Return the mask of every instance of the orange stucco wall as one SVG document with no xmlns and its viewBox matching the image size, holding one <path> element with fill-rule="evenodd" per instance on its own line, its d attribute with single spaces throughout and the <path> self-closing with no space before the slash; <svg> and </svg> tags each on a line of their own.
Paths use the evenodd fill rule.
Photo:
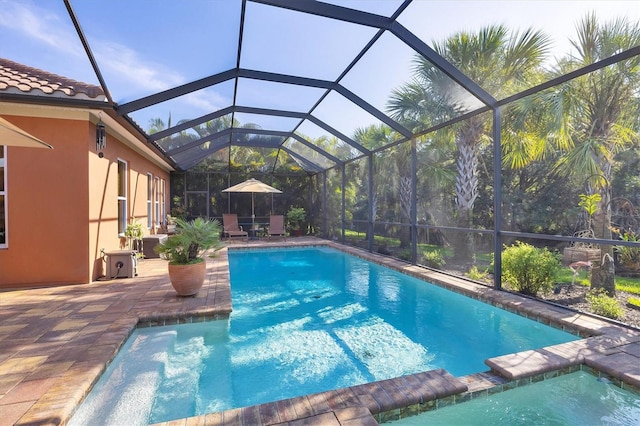
<svg viewBox="0 0 640 426">
<path fill-rule="evenodd" d="M 103 261 L 100 250 L 117 250 L 125 247 L 126 241 L 118 236 L 117 209 L 118 158 L 128 162 L 129 182 L 129 215 L 135 215 L 146 227 L 147 173 L 163 178 L 168 184 L 169 174 L 109 134 L 103 158 L 99 158 L 95 150 L 95 126 L 88 120 L 89 114 L 86 120 L 15 116 L 2 115 L 6 119 L 24 130 L 54 146 L 54 150 L 14 147 L 8 147 L 6 160 L 7 188 L 8 248 L 0 250 L 0 289 L 87 283 L 97 280 L 103 273 Z"/>
</svg>

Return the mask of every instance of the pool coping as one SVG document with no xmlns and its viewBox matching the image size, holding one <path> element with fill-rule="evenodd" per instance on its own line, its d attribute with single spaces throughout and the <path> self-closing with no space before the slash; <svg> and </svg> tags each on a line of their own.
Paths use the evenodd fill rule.
<svg viewBox="0 0 640 426">
<path fill-rule="evenodd" d="M 422 374 L 348 388 L 274 403 L 270 406 L 256 406 L 163 423 L 168 425 L 211 424 L 248 424 L 243 418 L 258 420 L 262 424 L 328 424 L 374 424 L 428 408 L 432 404 L 446 404 L 457 398 L 507 383 L 546 375 L 584 365 L 605 373 L 623 386 L 640 387 L 640 332 L 599 318 L 492 288 L 352 247 L 314 238 L 291 238 L 284 242 L 267 242 L 231 243 L 213 258 L 207 260 L 208 281 L 195 298 L 177 298 L 171 288 L 166 271 L 166 260 L 146 259 L 140 263 L 140 277 L 91 284 L 0 293 L 0 411 L 0 426 L 15 424 L 65 424 L 118 351 L 136 327 L 228 318 L 231 308 L 227 251 L 235 249 L 266 247 L 329 246 L 508 310 L 515 311 L 539 322 L 574 332 L 584 338 L 574 342 L 485 360 L 490 371 L 459 378 L 442 373 L 453 394 L 433 394 L 433 389 L 443 385 Z M 427 390 L 419 391 L 408 384 L 412 381 L 416 387 L 425 386 Z M 266 417 L 255 417 L 262 409 L 267 413 Z M 364 416 L 363 406 L 371 417 Z"/>
</svg>

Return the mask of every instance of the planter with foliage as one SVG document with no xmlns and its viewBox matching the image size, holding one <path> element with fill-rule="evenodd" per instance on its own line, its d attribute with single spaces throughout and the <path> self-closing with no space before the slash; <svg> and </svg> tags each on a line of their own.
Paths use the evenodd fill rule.
<svg viewBox="0 0 640 426">
<path fill-rule="evenodd" d="M 289 230 L 292 235 L 298 236 L 302 235 L 301 227 L 306 218 L 306 213 L 304 208 L 300 207 L 291 207 L 287 213 L 287 222 Z"/>
<path fill-rule="evenodd" d="M 143 250 L 142 244 L 144 235 L 144 230 L 142 224 L 133 217 L 130 222 L 127 226 L 123 235 L 127 238 L 129 249 L 138 251 L 139 255 L 141 255 Z"/>
<path fill-rule="evenodd" d="M 217 221 L 210 221 L 200 218 L 188 222 L 176 217 L 176 234 L 169 237 L 165 242 L 158 245 L 155 250 L 169 261 L 168 269 L 171 283 L 179 296 L 191 296 L 196 294 L 203 285 L 206 274 L 206 264 L 204 256 L 206 251 L 218 245 L 221 227 Z"/>
</svg>

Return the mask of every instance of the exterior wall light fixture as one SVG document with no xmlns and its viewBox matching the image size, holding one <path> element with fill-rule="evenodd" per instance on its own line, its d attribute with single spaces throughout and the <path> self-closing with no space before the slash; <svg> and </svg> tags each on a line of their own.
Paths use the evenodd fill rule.
<svg viewBox="0 0 640 426">
<path fill-rule="evenodd" d="M 102 122 L 100 117 L 100 121 L 96 125 L 96 151 L 98 151 L 98 155 L 101 159 L 104 155 L 102 151 L 106 148 L 106 125 Z"/>
</svg>

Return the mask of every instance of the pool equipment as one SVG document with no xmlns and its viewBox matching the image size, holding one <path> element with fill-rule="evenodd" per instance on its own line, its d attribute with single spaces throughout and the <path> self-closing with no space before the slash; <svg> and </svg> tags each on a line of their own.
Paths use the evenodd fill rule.
<svg viewBox="0 0 640 426">
<path fill-rule="evenodd" d="M 116 251 L 105 252 L 107 264 L 106 276 L 108 279 L 121 278 L 132 278 L 137 276 L 137 252 L 134 250 L 116 250 Z"/>
</svg>

